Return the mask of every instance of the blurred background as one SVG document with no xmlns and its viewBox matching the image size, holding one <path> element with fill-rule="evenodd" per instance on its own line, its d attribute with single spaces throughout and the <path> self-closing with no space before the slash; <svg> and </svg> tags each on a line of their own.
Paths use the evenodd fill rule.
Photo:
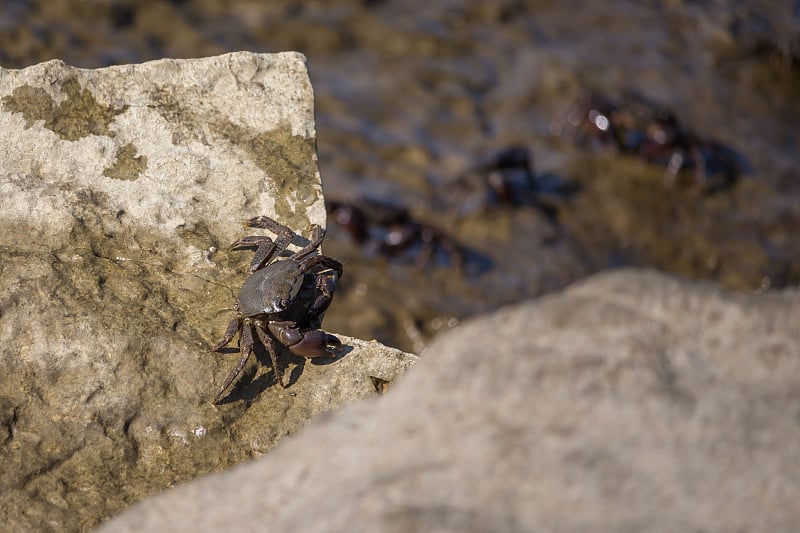
<svg viewBox="0 0 800 533">
<path fill-rule="evenodd" d="M 765 291 L 800 285 L 800 127 L 800 1 L 672 0 L 590 2 L 415 0 L 287 1 L 5 0 L 0 8 L 0 65 L 15 69 L 55 58 L 76 66 L 92 68 L 157 59 L 200 57 L 242 50 L 260 52 L 295 51 L 304 52 L 315 92 L 319 165 L 330 213 L 325 252 L 343 261 L 346 272 L 325 321 L 326 329 L 418 352 L 431 337 L 478 313 L 555 290 L 599 270 L 629 266 L 650 267 L 744 291 Z"/>
</svg>

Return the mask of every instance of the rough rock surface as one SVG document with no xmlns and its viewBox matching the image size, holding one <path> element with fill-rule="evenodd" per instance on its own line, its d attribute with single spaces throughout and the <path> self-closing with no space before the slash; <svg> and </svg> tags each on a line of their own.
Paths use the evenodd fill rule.
<svg viewBox="0 0 800 533">
<path fill-rule="evenodd" d="M 414 356 L 342 336 L 348 352 L 330 365 L 311 365 L 287 353 L 280 363 L 293 384 L 288 388 L 274 387 L 271 371 L 251 362 L 237 385 L 219 408 L 209 403 L 238 357 L 211 353 L 208 348 L 223 335 L 235 294 L 246 276 L 250 253 L 218 251 L 245 234 L 240 223 L 254 215 L 271 215 L 307 238 L 309 223 L 325 224 L 325 212 L 316 160 L 313 95 L 302 55 L 236 53 L 198 60 L 167 60 L 95 70 L 75 69 L 55 60 L 22 70 L 0 70 L 0 253 L 0 522 L 4 531 L 86 530 L 145 495 L 262 453 L 315 415 L 375 392 L 382 383 L 392 381 L 414 361 Z"/>
<path fill-rule="evenodd" d="M 791 532 L 800 524 L 800 446 L 800 294 L 796 291 L 753 295 L 726 292 L 644 270 L 603 273 L 560 293 L 476 319 L 435 340 L 412 371 L 381 400 L 355 404 L 309 426 L 259 460 L 145 501 L 100 529 L 105 532 L 142 531 L 342 531 L 615 531 Z"/>
</svg>

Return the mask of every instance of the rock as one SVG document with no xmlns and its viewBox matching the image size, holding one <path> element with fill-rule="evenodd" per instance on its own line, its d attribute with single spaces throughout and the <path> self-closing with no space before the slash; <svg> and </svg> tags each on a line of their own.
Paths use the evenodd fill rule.
<svg viewBox="0 0 800 533">
<path fill-rule="evenodd" d="M 135 531 L 318 531 L 706 531 L 795 531 L 800 520 L 800 447 L 800 294 L 796 291 L 759 294 L 728 293 L 647 271 L 626 270 L 600 274 L 561 293 L 505 309 L 468 322 L 433 341 L 413 370 L 380 400 L 357 403 L 313 423 L 262 458 L 147 500 L 100 528 L 105 533 Z"/>
<path fill-rule="evenodd" d="M 260 454 L 319 413 L 376 393 L 376 387 L 396 379 L 416 358 L 376 344 L 343 337 L 347 353 L 329 365 L 311 365 L 287 353 L 280 363 L 293 384 L 288 388 L 274 387 L 271 370 L 251 361 L 230 396 L 218 408 L 210 403 L 238 356 L 211 353 L 210 346 L 223 335 L 235 295 L 246 276 L 250 253 L 220 251 L 245 233 L 241 222 L 255 215 L 270 215 L 307 237 L 310 223 L 325 224 L 325 211 L 316 159 L 312 91 L 302 55 L 236 53 L 197 60 L 169 60 L 83 71 L 55 60 L 22 70 L 0 70 L 0 184 L 4 205 L 0 218 L 0 442 L 0 522 L 4 531 L 85 530 L 148 494 Z"/>
</svg>

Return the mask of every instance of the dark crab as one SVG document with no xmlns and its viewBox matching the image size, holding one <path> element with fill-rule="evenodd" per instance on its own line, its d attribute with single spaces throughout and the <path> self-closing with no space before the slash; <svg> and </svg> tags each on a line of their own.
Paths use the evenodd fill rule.
<svg viewBox="0 0 800 533">
<path fill-rule="evenodd" d="M 615 146 L 620 152 L 635 155 L 649 163 L 666 167 L 669 181 L 674 182 L 681 170 L 693 170 L 692 180 L 699 189 L 711 192 L 731 186 L 750 167 L 742 155 L 719 142 L 701 137 L 683 127 L 675 113 L 665 106 L 653 102 L 634 92 L 626 92 L 616 101 L 601 93 L 593 92 L 585 95 L 570 107 L 567 118 L 567 125 L 575 130 L 577 140 L 582 143 L 590 142 Z M 553 131 L 559 134 L 565 126 L 556 122 Z"/>
<path fill-rule="evenodd" d="M 457 270 L 462 270 L 466 249 L 442 231 L 433 226 L 417 221 L 406 207 L 380 200 L 369 198 L 359 198 L 351 202 L 333 200 L 325 203 L 332 220 L 346 231 L 355 242 L 363 246 L 368 253 L 376 253 L 391 259 L 402 260 L 411 259 L 418 268 L 435 263 L 439 256 Z"/>
<path fill-rule="evenodd" d="M 496 208 L 515 208 L 531 207 L 539 211 L 554 225 L 558 224 L 557 216 L 558 210 L 563 201 L 576 192 L 575 186 L 554 174 L 538 174 L 534 171 L 533 156 L 526 146 L 512 145 L 495 152 L 484 158 L 449 183 L 445 192 L 448 198 L 447 203 L 454 203 L 457 215 L 461 217 L 469 216 Z"/>
<path fill-rule="evenodd" d="M 323 313 L 331 303 L 337 282 L 343 273 L 342 265 L 334 259 L 323 255 L 315 255 L 325 235 L 319 225 L 312 225 L 310 242 L 300 250 L 283 259 L 278 258 L 285 252 L 295 236 L 292 230 L 265 216 L 249 219 L 244 226 L 268 229 L 277 235 L 275 240 L 265 236 L 247 236 L 233 243 L 229 249 L 257 249 L 249 267 L 251 274 L 244 282 L 234 305 L 236 315 L 230 322 L 222 340 L 213 346 L 212 351 L 220 351 L 240 332 L 240 361 L 228 376 L 214 399 L 214 403 L 218 403 L 223 393 L 242 370 L 254 349 L 254 332 L 269 354 L 276 380 L 286 387 L 277 365 L 276 340 L 297 355 L 309 358 L 334 357 L 341 345 L 338 338 L 316 328 Z"/>
</svg>

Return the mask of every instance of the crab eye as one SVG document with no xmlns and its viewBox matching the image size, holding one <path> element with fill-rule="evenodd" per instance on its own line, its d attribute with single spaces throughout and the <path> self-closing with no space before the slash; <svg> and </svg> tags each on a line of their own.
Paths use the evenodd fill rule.
<svg viewBox="0 0 800 533">
<path fill-rule="evenodd" d="M 285 308 L 289 306 L 290 302 L 290 300 L 286 299 L 282 299 L 279 301 L 279 305 L 281 308 Z"/>
</svg>

